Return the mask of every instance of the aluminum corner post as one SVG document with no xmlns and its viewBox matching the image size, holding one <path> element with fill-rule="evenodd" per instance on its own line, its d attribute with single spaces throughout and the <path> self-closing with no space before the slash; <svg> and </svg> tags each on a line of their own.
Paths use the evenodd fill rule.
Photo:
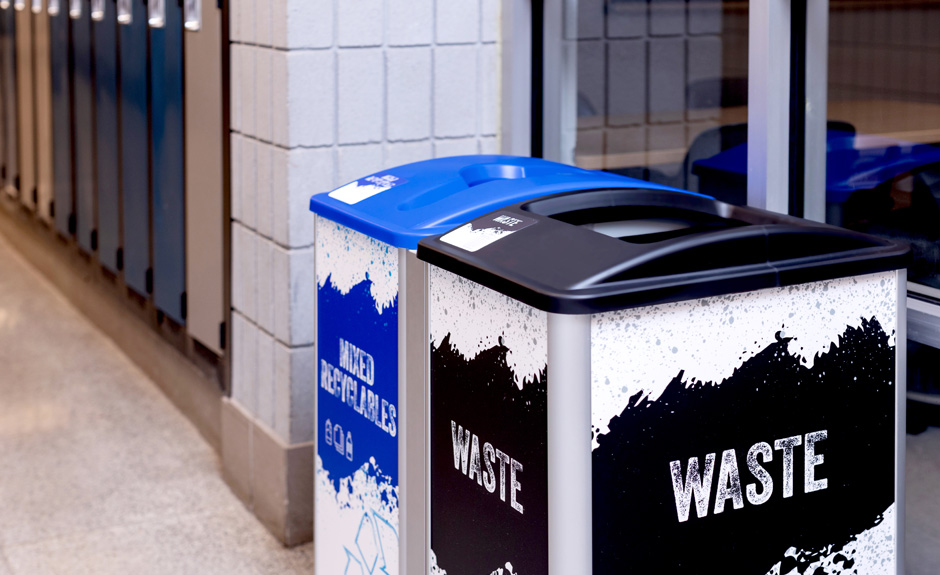
<svg viewBox="0 0 940 575">
<path fill-rule="evenodd" d="M 906 473 L 906 428 L 907 376 L 907 269 L 897 270 L 897 331 L 895 352 L 896 356 L 896 391 L 896 470 L 895 474 L 896 480 L 895 488 L 896 514 L 895 538 L 896 550 L 896 575 L 905 575 L 905 553 L 906 489 L 905 485 Z"/>
<path fill-rule="evenodd" d="M 592 448 L 591 435 L 586 431 L 592 428 L 591 411 L 591 315 L 564 315 L 549 313 L 548 318 L 548 437 L 548 515 L 549 573 L 554 574 L 593 573 L 592 493 Z"/>
<path fill-rule="evenodd" d="M 414 423 L 420 419 L 423 425 L 400 425 L 399 432 L 400 515 L 399 520 L 399 573 L 428 573 L 428 550 L 430 546 L 428 491 L 429 477 L 427 437 L 429 433 L 429 411 L 428 380 L 429 355 L 427 321 L 427 295 L 428 277 L 427 264 L 418 259 L 415 251 L 399 248 L 399 342 L 415 342 L 415 345 L 406 344 L 399 347 L 399 420 Z"/>
<path fill-rule="evenodd" d="M 747 200 L 749 206 L 786 214 L 789 210 L 789 125 L 791 4 L 790 0 L 756 0 L 749 3 L 748 123 Z"/>
<path fill-rule="evenodd" d="M 532 0 L 503 0 L 501 27 L 502 56 L 501 153 L 523 156 L 531 156 L 532 104 Z"/>
<path fill-rule="evenodd" d="M 826 222 L 826 168 L 827 134 L 828 71 L 829 21 L 829 0 L 807 0 L 807 15 L 805 73 L 806 91 L 804 169 L 804 218 L 815 221 Z"/>
</svg>

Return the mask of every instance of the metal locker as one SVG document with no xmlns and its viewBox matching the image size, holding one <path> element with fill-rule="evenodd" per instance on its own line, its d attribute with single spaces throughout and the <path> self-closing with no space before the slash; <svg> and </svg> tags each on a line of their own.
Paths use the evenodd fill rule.
<svg viewBox="0 0 940 575">
<path fill-rule="evenodd" d="M 120 63 L 120 95 L 121 189 L 123 220 L 123 258 L 125 283 L 140 295 L 145 296 L 150 292 L 148 277 L 150 266 L 150 181 L 148 169 L 150 140 L 148 124 L 148 105 L 149 79 L 147 11 L 145 0 L 119 0 L 117 8 L 119 25 Z"/>
<path fill-rule="evenodd" d="M 37 193 L 37 212 L 42 219 L 48 222 L 52 222 L 51 205 L 53 194 L 53 130 L 50 24 L 50 18 L 47 12 L 43 10 L 43 0 L 32 0 L 35 72 L 36 139 Z"/>
<path fill-rule="evenodd" d="M 56 229 L 62 234 L 68 236 L 74 233 L 69 222 L 73 220 L 74 208 L 72 125 L 69 63 L 70 53 L 70 20 L 67 13 L 67 8 L 60 4 L 65 0 L 49 0 L 50 54 L 52 100 L 52 128 L 53 134 L 52 147 L 54 204 L 53 215 Z"/>
<path fill-rule="evenodd" d="M 0 0 L 0 191 L 6 188 L 6 108 L 8 103 L 4 89 L 6 84 L 4 58 L 6 49 L 5 45 L 6 31 L 6 20 L 5 13 L 9 8 L 9 0 Z"/>
<path fill-rule="evenodd" d="M 74 131 L 74 158 L 76 208 L 76 238 L 79 246 L 88 253 L 94 252 L 97 247 L 96 234 L 95 162 L 94 77 L 90 7 L 88 0 L 70 0 L 70 15 L 72 19 L 73 87 Z"/>
<path fill-rule="evenodd" d="M 34 115 L 35 105 L 33 75 L 32 18 L 25 0 L 18 0 L 14 3 L 16 23 L 16 78 L 18 121 L 17 139 L 19 162 L 19 180 L 16 186 L 19 190 L 20 201 L 31 209 L 35 209 L 34 192 L 36 183 L 35 148 L 35 126 Z"/>
<path fill-rule="evenodd" d="M 151 62 L 152 157 L 153 293 L 156 307 L 179 324 L 185 323 L 186 309 L 185 278 L 185 228 L 183 104 L 183 27 L 181 7 L 175 1 L 149 0 Z"/>
<path fill-rule="evenodd" d="M 224 297 L 224 279 L 223 144 L 225 137 L 223 130 L 222 86 L 222 15 L 218 3 L 184 0 L 185 33 L 186 185 L 186 265 L 188 311 L 187 326 L 190 335 L 217 353 L 221 354 L 220 326 L 225 320 Z"/>
<path fill-rule="evenodd" d="M 16 185 L 19 174 L 17 134 L 17 100 L 16 77 L 16 21 L 15 12 L 10 2 L 6 2 L 4 7 L 0 12 L 0 21 L 3 29 L 2 44 L 2 61 L 0 67 L 2 67 L 4 80 L 2 98 L 4 102 L 4 162 L 2 169 L 4 191 L 10 195 L 16 195 Z"/>
<path fill-rule="evenodd" d="M 97 236 L 99 262 L 113 273 L 118 273 L 121 264 L 119 254 L 121 243 L 120 233 L 119 156 L 117 93 L 117 30 L 116 7 L 112 0 L 92 0 L 92 22 L 95 68 L 96 100 L 95 104 L 96 132 Z"/>
</svg>

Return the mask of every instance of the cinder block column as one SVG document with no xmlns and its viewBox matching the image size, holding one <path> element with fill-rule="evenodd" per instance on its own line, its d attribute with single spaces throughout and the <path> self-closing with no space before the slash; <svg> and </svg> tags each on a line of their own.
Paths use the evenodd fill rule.
<svg viewBox="0 0 940 575">
<path fill-rule="evenodd" d="M 307 207 L 310 196 L 391 166 L 447 155 L 498 152 L 500 0 L 233 0 L 231 15 L 232 234 L 233 370 L 231 397 L 225 400 L 222 419 L 224 474 L 231 488 L 285 545 L 295 545 L 313 538 L 314 399 L 316 386 L 314 220 Z"/>
</svg>

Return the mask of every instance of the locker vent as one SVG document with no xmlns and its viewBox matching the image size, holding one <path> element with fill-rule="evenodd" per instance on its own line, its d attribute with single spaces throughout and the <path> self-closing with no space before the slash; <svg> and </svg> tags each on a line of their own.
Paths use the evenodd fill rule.
<svg viewBox="0 0 940 575">
<path fill-rule="evenodd" d="M 148 268 L 146 272 L 146 281 L 145 279 L 146 286 L 146 290 L 148 294 L 153 294 L 153 272 L 152 268 Z"/>
<path fill-rule="evenodd" d="M 75 236 L 77 225 L 76 216 L 75 212 L 69 215 L 68 224 L 68 230 L 71 235 Z"/>
<path fill-rule="evenodd" d="M 7 168 L 5 164 L 0 167 L 0 177 L 5 181 L 7 177 Z"/>
<path fill-rule="evenodd" d="M 34 186 L 32 190 L 32 200 L 33 204 L 38 205 L 38 192 L 37 187 Z"/>
<path fill-rule="evenodd" d="M 185 291 L 180 294 L 180 308 L 181 318 L 186 321 L 187 317 L 187 294 Z"/>
<path fill-rule="evenodd" d="M 90 239 L 91 241 L 91 247 L 92 251 L 97 251 L 98 249 L 98 231 L 96 230 L 92 230 Z"/>
<path fill-rule="evenodd" d="M 52 200 L 49 203 L 49 214 L 50 218 L 54 218 L 55 216 L 55 202 L 56 201 Z"/>
<path fill-rule="evenodd" d="M 123 271 L 124 267 L 124 257 L 123 248 L 118 248 L 116 251 L 116 264 L 118 271 Z"/>
<path fill-rule="evenodd" d="M 14 186 L 17 191 L 21 190 L 20 189 L 20 177 L 18 174 L 15 178 L 14 182 Z"/>
<path fill-rule="evenodd" d="M 221 322 L 219 325 L 219 345 L 220 349 L 225 350 L 226 348 L 226 322 Z"/>
</svg>

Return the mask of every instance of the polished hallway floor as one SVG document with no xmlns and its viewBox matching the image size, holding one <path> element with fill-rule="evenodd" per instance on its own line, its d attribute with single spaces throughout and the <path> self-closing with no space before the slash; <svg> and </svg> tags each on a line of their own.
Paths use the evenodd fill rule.
<svg viewBox="0 0 940 575">
<path fill-rule="evenodd" d="M 15 252 L 0 235 L 0 575 L 157 574 L 309 574 L 313 572 L 312 544 L 286 551 L 238 500 L 221 479 L 218 457 L 187 419 L 164 397 L 157 387 Z"/>
</svg>

